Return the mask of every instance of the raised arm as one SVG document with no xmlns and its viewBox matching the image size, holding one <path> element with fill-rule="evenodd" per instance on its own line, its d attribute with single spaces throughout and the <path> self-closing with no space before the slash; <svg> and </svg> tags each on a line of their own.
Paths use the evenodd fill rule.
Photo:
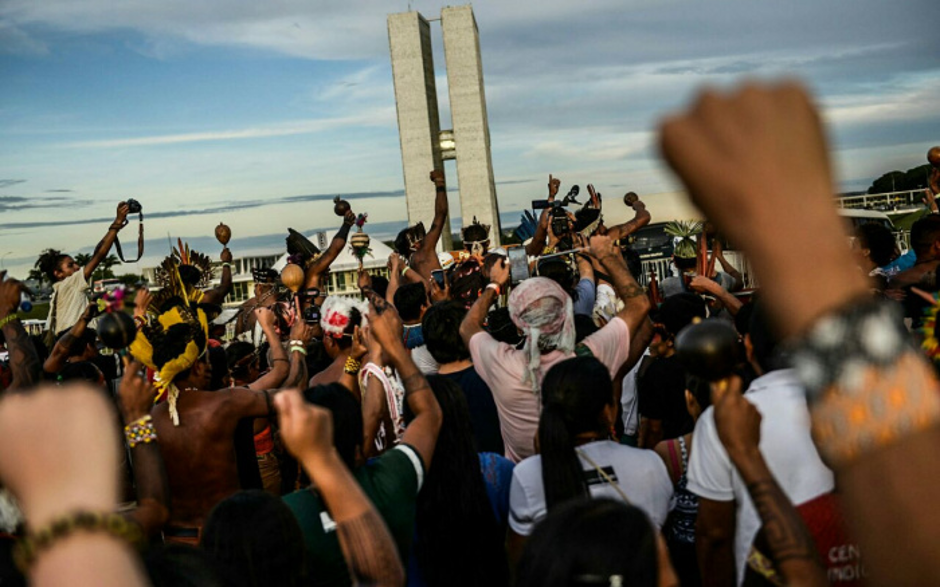
<svg viewBox="0 0 941 587">
<path fill-rule="evenodd" d="M 442 419 L 441 410 L 426 379 L 411 359 L 411 355 L 404 345 L 402 335 L 403 327 L 395 308 L 374 294 L 370 300 L 371 306 L 368 318 L 370 331 L 369 335 L 374 338 L 389 359 L 392 366 L 397 372 L 405 387 L 405 399 L 415 417 L 403 435 L 402 442 L 411 446 L 419 453 L 426 469 L 430 466 Z"/>
<path fill-rule="evenodd" d="M 716 297 L 731 314 L 736 315 L 743 305 L 741 301 L 726 290 L 723 286 L 709 278 L 697 275 L 692 278 L 689 286 L 694 292 L 708 294 Z"/>
<path fill-rule="evenodd" d="M 42 368 L 47 373 L 56 374 L 64 368 L 67 362 L 68 357 L 72 354 L 74 345 L 84 334 L 90 321 L 97 306 L 97 302 L 92 302 L 87 305 L 86 309 L 72 328 L 56 342 L 50 355 L 45 361 Z"/>
<path fill-rule="evenodd" d="M 155 536 L 169 517 L 169 486 L 164 464 L 157 439 L 145 442 L 132 441 L 125 427 L 125 436 L 130 448 L 137 499 L 137 507 L 126 514 L 127 518 L 132 519 L 140 525 L 146 536 Z M 126 427 L 139 428 L 147 425 L 155 394 L 154 387 L 143 377 L 143 365 L 135 361 L 125 364 L 125 371 L 118 389 L 120 411 Z"/>
<path fill-rule="evenodd" d="M 723 248 L 720 239 L 716 238 L 713 245 L 713 253 L 725 272 L 733 278 L 734 282 L 729 291 L 740 291 L 744 286 L 744 281 L 741 272 L 736 268 L 725 258 Z"/>
<path fill-rule="evenodd" d="M 616 240 L 620 240 L 635 232 L 649 223 L 651 219 L 650 213 L 646 210 L 646 206 L 632 191 L 624 196 L 624 201 L 629 204 L 635 212 L 634 218 L 625 223 L 608 228 L 607 234 Z"/>
<path fill-rule="evenodd" d="M 10 359 L 9 363 L 12 371 L 12 380 L 8 390 L 29 388 L 38 383 L 40 379 L 40 367 L 39 358 L 32 341 L 29 337 L 16 314 L 25 286 L 16 279 L 5 279 L 6 271 L 0 271 L 0 321 L 3 325 L 2 330 Z"/>
<path fill-rule="evenodd" d="M 613 287 L 624 304 L 623 308 L 616 315 L 625 321 L 631 333 L 637 332 L 641 324 L 646 318 L 650 309 L 650 302 L 644 289 L 637 284 L 630 272 L 611 235 L 595 235 L 590 240 L 591 255 L 600 261 L 611 280 Z"/>
<path fill-rule="evenodd" d="M 541 254 L 545 247 L 549 229 L 549 221 L 551 214 L 551 206 L 543 209 L 540 215 L 534 236 L 526 247 L 527 256 L 536 256 Z M 553 203 L 560 187 L 560 180 L 549 174 L 548 195 L 547 202 Z"/>
<path fill-rule="evenodd" d="M 431 225 L 428 230 L 422 246 L 424 251 L 429 254 L 433 254 L 441 235 L 447 221 L 448 213 L 448 202 L 445 184 L 445 177 L 442 170 L 437 169 L 430 172 L 430 180 L 435 184 L 435 209 L 434 218 Z"/>
<path fill-rule="evenodd" d="M 490 279 L 493 287 L 489 284 L 481 293 L 464 318 L 459 328 L 459 332 L 465 345 L 469 348 L 471 338 L 476 334 L 484 330 L 484 322 L 490 307 L 494 304 L 499 295 L 506 289 L 510 281 L 508 265 L 505 258 L 501 258 L 490 270 Z"/>
<path fill-rule="evenodd" d="M 102 239 L 97 245 L 90 260 L 83 268 L 85 280 L 89 280 L 97 267 L 108 255 L 118 235 L 118 232 L 128 223 L 126 218 L 129 211 L 129 207 L 126 202 L 120 202 L 118 205 L 115 219 Z"/>
<path fill-rule="evenodd" d="M 663 153 L 680 176 L 696 205 L 749 256 L 781 336 L 795 338 L 791 357 L 807 390 L 815 443 L 834 472 L 849 519 L 854 521 L 853 533 L 866 555 L 871 584 L 932 584 L 938 582 L 939 506 L 936 498 L 939 468 L 937 375 L 903 342 L 907 337 L 887 308 L 866 303 L 870 298 L 865 275 L 857 271 L 832 200 L 833 186 L 825 138 L 816 109 L 801 86 L 790 82 L 776 86 L 750 85 L 729 95 L 705 93 L 689 112 L 665 121 L 660 132 Z M 814 259 L 815 279 L 807 280 L 806 259 Z M 879 345 L 866 344 L 875 331 Z M 871 415 L 855 425 L 857 413 Z"/>
<path fill-rule="evenodd" d="M 227 295 L 231 292 L 233 285 L 231 267 L 233 256 L 230 250 L 226 246 L 220 255 L 220 259 L 222 262 L 222 268 L 220 280 L 220 285 L 204 292 L 204 296 L 201 300 L 203 303 L 221 305 L 224 301 Z"/>
<path fill-rule="evenodd" d="M 271 350 L 271 370 L 247 386 L 253 390 L 271 389 L 279 387 L 284 383 L 289 374 L 290 366 L 290 360 L 287 353 L 282 344 L 275 327 L 276 318 L 273 312 L 268 308 L 260 307 L 254 310 L 257 321 L 260 325 Z M 301 320 L 299 315 L 297 320 Z"/>
<path fill-rule="evenodd" d="M 341 252 L 346 244 L 350 230 L 356 220 L 356 215 L 351 209 L 344 216 L 343 223 L 327 248 L 315 262 L 307 269 L 306 276 L 306 288 L 316 287 L 319 275 L 327 271 L 329 267 Z"/>
<path fill-rule="evenodd" d="M 298 391 L 290 390 L 279 395 L 276 401 L 282 439 L 289 452 L 295 456 L 308 474 L 337 526 L 337 536 L 355 584 L 383 586 L 402 586 L 405 576 L 394 542 L 386 525 L 353 476 L 346 468 L 333 446 L 333 424 L 330 412 L 323 408 L 306 403 Z"/>
</svg>

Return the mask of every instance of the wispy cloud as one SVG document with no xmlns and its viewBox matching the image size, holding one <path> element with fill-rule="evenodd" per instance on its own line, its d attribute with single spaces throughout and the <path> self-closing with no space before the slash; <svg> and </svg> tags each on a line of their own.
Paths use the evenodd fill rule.
<svg viewBox="0 0 941 587">
<path fill-rule="evenodd" d="M 248 140 L 265 138 L 318 133 L 330 131 L 346 127 L 386 126 L 395 122 L 393 107 L 360 115 L 327 119 L 304 120 L 285 122 L 264 126 L 259 126 L 233 130 L 213 131 L 114 139 L 95 140 L 67 143 L 61 146 L 72 148 L 105 148 L 155 146 L 214 141 Z"/>
<path fill-rule="evenodd" d="M 9 187 L 26 182 L 26 180 L 20 179 L 0 179 L 0 189 Z"/>
</svg>

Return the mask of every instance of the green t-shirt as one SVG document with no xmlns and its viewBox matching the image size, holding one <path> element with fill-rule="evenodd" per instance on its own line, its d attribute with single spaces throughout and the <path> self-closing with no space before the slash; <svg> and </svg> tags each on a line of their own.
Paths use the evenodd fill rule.
<svg viewBox="0 0 941 587">
<path fill-rule="evenodd" d="M 418 452 L 410 445 L 401 444 L 354 471 L 353 475 L 386 523 L 394 540 L 403 563 L 403 568 L 407 566 L 414 529 L 416 499 L 424 478 L 424 465 Z M 309 578 L 315 586 L 345 586 L 352 585 L 348 569 L 337 538 L 335 522 L 326 510 L 319 494 L 315 490 L 304 489 L 283 497 L 284 502 L 291 509 L 299 523 L 304 537 Z"/>
</svg>

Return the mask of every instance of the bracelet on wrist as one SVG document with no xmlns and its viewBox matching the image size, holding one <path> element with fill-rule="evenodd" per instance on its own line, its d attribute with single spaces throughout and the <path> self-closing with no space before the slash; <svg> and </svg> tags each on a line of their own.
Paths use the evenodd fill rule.
<svg viewBox="0 0 941 587">
<path fill-rule="evenodd" d="M 153 424 L 151 415 L 148 414 L 125 426 L 124 431 L 125 437 L 130 448 L 134 448 L 139 444 L 144 444 L 156 441 L 157 437 L 156 431 Z"/>
<path fill-rule="evenodd" d="M 18 313 L 12 313 L 7 316 L 1 319 L 0 320 L 0 328 L 14 321 L 19 319 Z"/>
<path fill-rule="evenodd" d="M 867 295 L 819 319 L 805 335 L 789 344 L 791 359 L 797 376 L 805 388 L 812 419 L 812 432 L 821 456 L 832 465 L 842 464 L 856 459 L 868 452 L 891 444 L 902 438 L 938 422 L 937 385 L 922 358 L 911 344 L 899 310 L 890 304 L 874 300 Z"/>
<path fill-rule="evenodd" d="M 486 289 L 490 289 L 494 290 L 497 296 L 500 296 L 502 293 L 502 287 L 498 284 L 494 282 L 490 282 L 485 288 Z"/>
<path fill-rule="evenodd" d="M 352 375 L 356 375 L 359 371 L 362 365 L 361 361 L 357 360 L 351 356 L 349 356 L 346 361 L 344 367 L 344 373 Z"/>
<path fill-rule="evenodd" d="M 292 352 L 299 352 L 302 354 L 306 356 L 308 354 L 307 349 L 303 346 L 298 346 L 294 345 L 296 346 L 290 346 L 289 351 Z"/>
<path fill-rule="evenodd" d="M 104 533 L 137 546 L 141 545 L 144 538 L 141 528 L 136 524 L 115 513 L 101 513 L 85 511 L 79 511 L 55 519 L 45 527 L 38 531 L 32 532 L 17 542 L 13 552 L 13 559 L 18 568 L 25 574 L 43 551 L 47 551 L 57 543 L 79 531 Z"/>
<path fill-rule="evenodd" d="M 288 345 L 289 346 L 301 346 L 306 348 L 306 342 L 298 339 L 292 339 L 294 340 L 289 340 Z"/>
<path fill-rule="evenodd" d="M 222 262 L 221 265 L 224 268 L 231 268 L 232 266 L 233 265 L 229 262 Z"/>
</svg>

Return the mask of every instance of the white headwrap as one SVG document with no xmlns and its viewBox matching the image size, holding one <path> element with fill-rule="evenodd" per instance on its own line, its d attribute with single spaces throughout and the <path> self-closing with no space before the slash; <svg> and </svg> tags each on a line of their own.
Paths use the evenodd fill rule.
<svg viewBox="0 0 941 587">
<path fill-rule="evenodd" d="M 555 282 L 545 277 L 535 277 L 522 281 L 511 293 L 507 304 L 512 322 L 527 335 L 523 350 L 527 354 L 528 362 L 523 382 L 530 385 L 534 393 L 539 393 L 539 379 L 538 374 L 541 362 L 541 355 L 552 350 L 558 350 L 568 354 L 574 351 L 575 343 L 575 330 L 572 298 Z"/>
</svg>

